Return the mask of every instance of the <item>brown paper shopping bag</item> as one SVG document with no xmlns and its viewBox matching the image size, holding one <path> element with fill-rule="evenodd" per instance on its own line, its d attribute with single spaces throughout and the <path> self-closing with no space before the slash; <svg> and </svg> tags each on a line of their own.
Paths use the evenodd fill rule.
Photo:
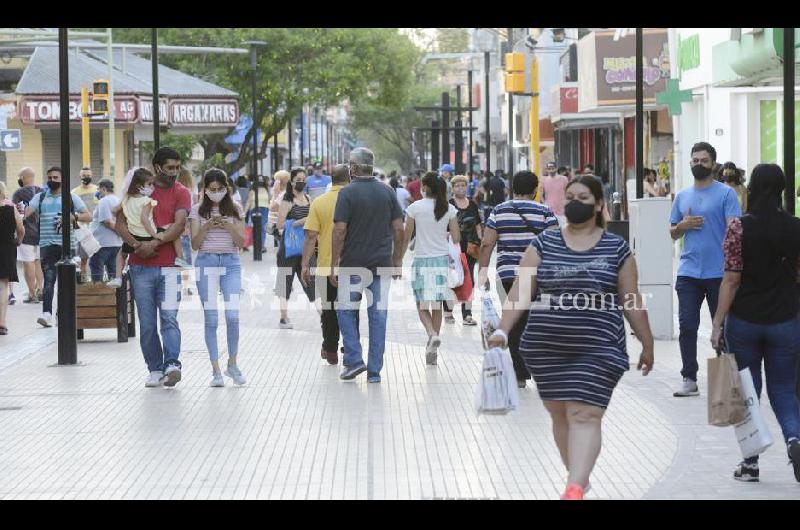
<svg viewBox="0 0 800 530">
<path fill-rule="evenodd" d="M 718 349 L 716 358 L 708 358 L 708 420 L 710 425 L 719 426 L 729 426 L 741 423 L 746 418 L 747 408 L 744 401 L 741 378 L 734 354 L 724 353 Z"/>
</svg>

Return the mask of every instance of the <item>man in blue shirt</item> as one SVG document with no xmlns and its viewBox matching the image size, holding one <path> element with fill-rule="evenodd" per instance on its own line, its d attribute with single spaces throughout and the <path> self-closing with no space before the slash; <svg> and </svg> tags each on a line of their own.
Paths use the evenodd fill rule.
<svg viewBox="0 0 800 530">
<path fill-rule="evenodd" d="M 318 162 L 313 165 L 313 173 L 308 176 L 306 182 L 306 189 L 309 196 L 312 201 L 326 192 L 327 187 L 332 183 L 331 177 L 323 174 L 322 164 Z"/>
<path fill-rule="evenodd" d="M 675 288 L 679 298 L 679 339 L 683 368 L 681 372 L 683 383 L 679 391 L 674 393 L 674 397 L 695 396 L 699 395 L 697 384 L 697 335 L 700 318 L 700 308 L 705 297 L 712 317 L 716 310 L 719 291 L 723 273 L 723 242 L 728 222 L 742 213 L 735 191 L 712 178 L 712 169 L 716 161 L 716 150 L 705 141 L 692 146 L 690 166 L 695 180 L 694 186 L 680 191 L 675 198 L 670 217 L 670 233 L 673 240 L 684 239 Z"/>
<path fill-rule="evenodd" d="M 58 167 L 51 167 L 47 172 L 47 190 L 34 196 L 27 207 L 25 216 L 29 217 L 34 214 L 39 215 L 40 251 L 40 258 L 44 279 L 43 302 L 43 313 L 36 321 L 44 327 L 52 327 L 52 304 L 57 276 L 56 266 L 62 256 L 62 221 L 61 217 L 62 201 L 62 170 Z M 71 197 L 73 208 L 71 221 L 91 222 L 92 218 L 85 204 L 78 195 L 72 192 Z M 71 247 L 75 248 L 75 232 L 71 231 Z"/>
</svg>

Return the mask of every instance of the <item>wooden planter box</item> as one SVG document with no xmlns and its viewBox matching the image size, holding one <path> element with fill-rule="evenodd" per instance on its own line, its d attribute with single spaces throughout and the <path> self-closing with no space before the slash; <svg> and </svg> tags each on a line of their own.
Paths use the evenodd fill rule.
<svg viewBox="0 0 800 530">
<path fill-rule="evenodd" d="M 78 284 L 76 296 L 77 316 L 77 336 L 79 340 L 84 339 L 84 329 L 117 328 L 117 342 L 127 342 L 129 337 L 135 337 L 135 317 L 133 300 L 129 278 L 127 274 L 123 277 L 123 283 L 121 288 L 117 289 L 109 287 L 102 283 L 92 283 Z"/>
</svg>

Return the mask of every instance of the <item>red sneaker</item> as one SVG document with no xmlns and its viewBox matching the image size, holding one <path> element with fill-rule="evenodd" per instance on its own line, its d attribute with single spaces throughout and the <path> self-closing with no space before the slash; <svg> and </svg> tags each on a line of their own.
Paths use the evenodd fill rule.
<svg viewBox="0 0 800 530">
<path fill-rule="evenodd" d="M 584 488 L 577 484 L 568 484 L 564 493 L 561 497 L 561 500 L 583 500 L 584 494 Z"/>
</svg>

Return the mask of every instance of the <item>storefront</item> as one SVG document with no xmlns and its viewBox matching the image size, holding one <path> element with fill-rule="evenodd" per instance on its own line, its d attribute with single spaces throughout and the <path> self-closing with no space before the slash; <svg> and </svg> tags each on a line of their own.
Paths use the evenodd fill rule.
<svg viewBox="0 0 800 530">
<path fill-rule="evenodd" d="M 6 128 L 20 131 L 20 145 L 18 150 L 5 152 L 0 174 L 12 189 L 16 188 L 17 174 L 22 166 L 32 166 L 40 179 L 48 167 L 61 164 L 59 120 L 61 113 L 58 91 L 58 77 L 51 74 L 58 71 L 58 50 L 54 47 L 38 47 L 33 53 L 17 85 L 15 94 L 0 102 L 7 110 Z M 121 69 L 115 70 L 112 84 L 114 91 L 114 168 L 112 176 L 108 118 L 90 117 L 90 163 L 96 178 L 111 176 L 119 185 L 129 167 L 150 164 L 139 155 L 139 142 L 153 139 L 153 108 L 151 81 L 151 62 L 128 52 L 123 56 L 120 50 L 115 55 L 115 64 L 125 65 Z M 166 67 L 159 66 L 160 93 L 159 104 L 161 126 L 172 134 L 183 135 L 227 133 L 239 122 L 238 95 L 231 91 Z M 81 87 L 91 87 L 94 80 L 105 79 L 108 68 L 102 54 L 95 55 L 79 51 L 70 57 L 70 169 L 74 179 L 82 165 L 81 107 L 80 96 Z"/>
</svg>

